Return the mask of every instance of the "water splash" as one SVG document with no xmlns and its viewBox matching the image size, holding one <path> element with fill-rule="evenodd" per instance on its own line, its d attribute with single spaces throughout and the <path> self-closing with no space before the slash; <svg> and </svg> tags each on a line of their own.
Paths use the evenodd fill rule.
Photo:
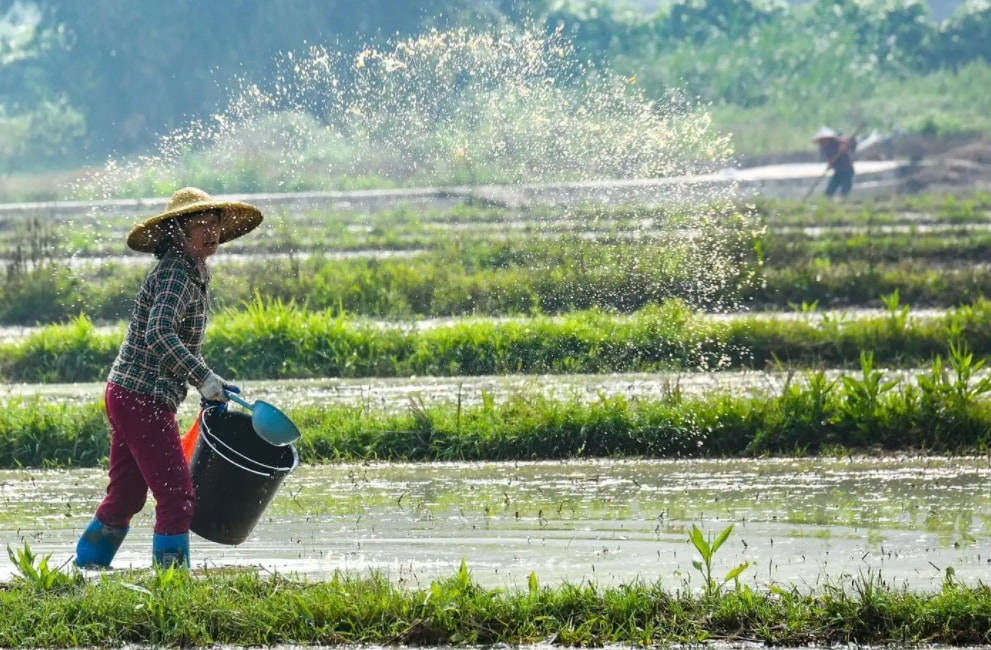
<svg viewBox="0 0 991 650">
<path fill-rule="evenodd" d="M 293 189 L 346 189 L 360 185 L 406 186 L 493 183 L 510 184 L 628 178 L 653 178 L 694 174 L 725 166 L 732 154 L 728 136 L 715 133 L 705 110 L 673 92 L 663 100 L 648 99 L 632 79 L 577 61 L 572 47 L 561 34 L 509 31 L 494 35 L 455 30 L 428 34 L 398 42 L 388 49 L 367 49 L 350 58 L 316 45 L 301 54 L 288 52 L 278 60 L 273 82 L 265 87 L 245 79 L 239 82 L 226 109 L 206 120 L 193 122 L 161 138 L 154 154 L 109 162 L 105 168 L 79 185 L 79 191 L 100 198 L 127 195 L 154 195 L 195 181 L 216 191 L 271 191 Z"/>
<path fill-rule="evenodd" d="M 579 61 L 563 34 L 512 30 L 485 34 L 458 29 L 430 33 L 348 56 L 317 45 L 279 57 L 271 84 L 239 80 L 225 109 L 205 120 L 195 121 L 162 137 L 152 154 L 108 161 L 105 168 L 77 183 L 77 196 L 106 199 L 125 196 L 165 196 L 178 187 L 195 184 L 213 193 L 498 184 L 507 189 L 557 184 L 558 196 L 585 182 L 602 191 L 591 199 L 615 203 L 616 180 L 674 178 L 662 188 L 664 212 L 650 212 L 634 230 L 633 238 L 665 246 L 672 274 L 659 276 L 677 290 L 649 287 L 649 294 L 679 297 L 695 308 L 735 308 L 738 288 L 750 270 L 753 237 L 760 231 L 750 212 L 738 208 L 733 183 L 700 184 L 692 177 L 728 166 L 733 158 L 729 136 L 714 131 L 705 108 L 671 91 L 664 99 L 648 98 L 631 78 Z M 623 202 L 638 202 L 637 185 L 625 185 L 621 191 Z M 626 262 L 655 265 L 656 257 Z M 584 214 L 594 221 L 598 213 L 584 205 Z"/>
</svg>

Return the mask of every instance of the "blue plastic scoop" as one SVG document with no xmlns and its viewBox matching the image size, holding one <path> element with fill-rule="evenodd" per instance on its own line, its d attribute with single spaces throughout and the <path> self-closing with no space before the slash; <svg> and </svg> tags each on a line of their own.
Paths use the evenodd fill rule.
<svg viewBox="0 0 991 650">
<path fill-rule="evenodd" d="M 251 419 L 253 428 L 257 435 L 270 444 L 276 446 L 287 446 L 302 437 L 295 424 L 279 408 L 259 399 L 250 404 L 235 393 L 225 390 L 225 395 L 231 400 L 239 404 L 253 413 Z"/>
</svg>

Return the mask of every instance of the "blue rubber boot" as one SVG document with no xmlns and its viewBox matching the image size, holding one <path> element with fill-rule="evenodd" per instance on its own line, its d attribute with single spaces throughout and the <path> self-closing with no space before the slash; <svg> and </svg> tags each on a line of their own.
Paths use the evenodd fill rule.
<svg viewBox="0 0 991 650">
<path fill-rule="evenodd" d="M 109 526 L 94 517 L 84 531 L 77 544 L 76 551 L 75 564 L 80 567 L 90 567 L 109 568 L 114 557 L 129 530 L 129 526 L 122 529 Z"/>
<path fill-rule="evenodd" d="M 189 532 L 179 534 L 169 535 L 153 534 L 153 563 L 164 567 L 189 568 L 190 564 L 189 555 Z"/>
</svg>

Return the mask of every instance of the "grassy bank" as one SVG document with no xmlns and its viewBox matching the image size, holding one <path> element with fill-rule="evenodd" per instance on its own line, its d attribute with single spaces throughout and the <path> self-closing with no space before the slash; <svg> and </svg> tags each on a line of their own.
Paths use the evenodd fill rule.
<svg viewBox="0 0 991 650">
<path fill-rule="evenodd" d="M 746 295 L 741 301 L 750 308 L 768 310 L 791 309 L 806 303 L 817 303 L 820 307 L 849 308 L 878 307 L 879 297 L 896 292 L 905 303 L 918 307 L 937 308 L 954 308 L 981 301 L 991 295 L 991 268 L 984 266 L 959 266 L 944 268 L 933 268 L 924 262 L 912 260 L 885 265 L 864 262 L 834 263 L 822 258 L 798 263 L 788 267 L 768 268 L 762 271 L 762 283 L 747 290 Z"/>
<path fill-rule="evenodd" d="M 979 355 L 991 353 L 991 302 L 981 301 L 948 312 L 943 318 L 913 319 L 895 294 L 886 298 L 887 314 L 857 319 L 811 313 L 799 319 L 777 319 L 754 316 L 722 320 L 694 313 L 675 300 L 628 315 L 613 315 L 594 310 L 553 317 L 523 317 L 506 321 L 467 320 L 425 329 L 386 326 L 325 311 L 307 311 L 289 304 L 258 301 L 243 311 L 222 313 L 211 322 L 203 352 L 204 358 L 222 375 L 236 379 L 335 377 L 447 376 L 522 373 L 602 373 L 681 369 L 764 368 L 770 363 L 803 368 L 811 365 L 856 366 L 862 350 L 871 351 L 879 365 L 915 367 L 944 352 L 952 341 L 959 341 Z M 66 325 L 45 327 L 21 341 L 0 345 L 0 380 L 10 382 L 64 382 L 103 380 L 122 340 L 122 329 L 109 334 L 99 333 L 87 319 L 80 318 Z"/>
<path fill-rule="evenodd" d="M 388 259 L 329 259 L 325 257 L 266 259 L 248 262 L 220 263 L 214 266 L 211 293 L 218 307 L 238 307 L 259 295 L 274 300 L 294 300 L 315 309 L 330 309 L 368 317 L 385 318 L 479 314 L 559 313 L 598 306 L 628 311 L 677 296 L 705 306 L 733 305 L 741 287 L 750 286 L 755 276 L 754 250 L 732 254 L 737 261 L 717 272 L 702 271 L 696 253 L 655 243 L 609 245 L 572 239 L 553 242 L 488 244 L 479 242 L 450 245 L 412 257 Z M 55 322 L 82 313 L 95 320 L 117 320 L 126 318 L 151 263 L 137 268 L 112 263 L 81 274 L 52 262 L 0 283 L 0 323 L 25 324 Z"/>
<path fill-rule="evenodd" d="M 518 460 L 621 456 L 658 457 L 722 457 L 773 454 L 835 453 L 842 450 L 925 451 L 947 453 L 984 453 L 991 441 L 991 404 L 982 397 L 991 391 L 991 378 L 974 378 L 981 365 L 956 348 L 947 360 L 935 360 L 930 370 L 902 383 L 886 380 L 866 355 L 860 371 L 835 380 L 818 371 L 790 381 L 779 394 L 712 393 L 702 397 L 683 396 L 675 387 L 651 401 L 605 396 L 591 403 L 518 394 L 498 404 L 486 397 L 481 406 L 415 404 L 401 413 L 379 412 L 364 405 L 285 408 L 304 433 L 298 446 L 303 462 L 377 460 Z M 78 406 L 56 405 L 35 399 L 7 401 L 0 412 L 0 466 L 93 466 L 108 455 L 107 424 L 99 402 Z"/>
<path fill-rule="evenodd" d="M 583 583 L 544 587 L 532 573 L 526 590 L 491 589 L 476 584 L 463 562 L 459 573 L 421 587 L 397 587 L 379 574 L 361 578 L 340 573 L 324 583 L 238 571 L 173 572 L 163 571 L 110 575 L 92 583 L 69 575 L 20 579 L 0 588 L 0 647 L 60 647 L 140 645 L 189 646 L 235 645 L 239 646 L 368 644 L 427 646 L 552 643 L 565 646 L 650 645 L 712 641 L 762 642 L 770 645 L 915 644 L 979 645 L 991 642 L 991 589 L 983 585 L 970 587 L 948 578 L 941 589 L 927 594 L 892 588 L 874 574 L 808 592 L 777 586 L 766 590 L 741 586 L 695 593 L 686 585 L 672 589 L 659 580 L 606 587 Z"/>
<path fill-rule="evenodd" d="M 320 309 L 384 319 L 469 315 L 554 314 L 593 308 L 630 312 L 669 298 L 680 298 L 701 309 L 744 306 L 775 310 L 804 302 L 838 306 L 865 306 L 896 289 L 913 306 L 956 306 L 991 294 L 991 271 L 983 266 L 991 236 L 974 225 L 986 221 L 991 197 L 977 193 L 966 197 L 926 197 L 874 205 L 765 203 L 755 207 L 767 229 L 733 228 L 695 249 L 665 225 L 683 218 L 660 209 L 634 208 L 512 211 L 463 206 L 447 211 L 415 211 L 407 207 L 368 215 L 333 212 L 298 217 L 278 223 L 267 234 L 243 240 L 252 245 L 240 252 L 281 253 L 283 258 L 216 259 L 211 290 L 218 308 L 236 308 L 260 295 L 270 299 L 293 300 Z M 63 321 L 81 313 L 99 322 L 124 320 L 151 261 L 135 266 L 96 259 L 86 266 L 70 268 L 64 258 L 76 252 L 72 243 L 64 250 L 47 250 L 45 242 L 77 242 L 83 247 L 99 242 L 123 240 L 124 234 L 97 238 L 78 224 L 60 237 L 49 231 L 19 236 L 16 229 L 7 230 L 12 242 L 31 241 L 35 252 L 7 251 L 16 261 L 0 281 L 0 323 L 28 325 Z M 346 259 L 333 258 L 333 253 L 357 249 L 384 255 Z M 719 271 L 709 270 L 704 252 L 718 250 Z M 507 222 L 520 219 L 526 226 L 507 237 Z M 912 230 L 921 223 L 935 223 L 948 229 L 930 231 Z M 805 226 L 828 229 L 813 238 L 801 229 Z M 757 221 L 733 212 L 726 217 L 753 224 Z M 908 227 L 909 231 L 885 232 L 885 225 Z M 405 251 L 404 257 L 387 257 L 386 251 Z M 451 225 L 458 227 L 458 237 L 451 242 Z M 303 259 L 295 254 L 308 251 L 314 254 Z"/>
<path fill-rule="evenodd" d="M 467 260 L 439 251 L 404 259 L 284 260 L 216 265 L 211 291 L 218 308 L 239 308 L 258 294 L 272 300 L 296 300 L 314 310 L 327 309 L 359 316 L 387 319 L 476 315 L 557 314 L 592 308 L 629 312 L 672 298 L 684 298 L 700 309 L 742 306 L 763 309 L 789 309 L 791 305 L 816 301 L 825 306 L 877 306 L 879 296 L 898 290 L 905 301 L 914 306 L 953 307 L 991 295 L 991 270 L 979 262 L 991 247 L 991 239 L 924 241 L 916 244 L 870 243 L 860 237 L 816 247 L 809 243 L 770 250 L 762 266 L 753 259 L 741 264 L 734 275 L 723 275 L 722 284 L 704 286 L 691 268 L 672 265 L 658 246 L 587 244 L 562 253 L 558 259 L 538 257 L 533 248 L 493 248 L 486 259 Z M 64 321 L 81 313 L 98 322 L 126 320 L 146 269 L 109 264 L 90 274 L 79 274 L 57 266 L 45 266 L 0 287 L 0 324 L 27 325 Z"/>
<path fill-rule="evenodd" d="M 326 207 L 290 211 L 285 208 L 267 210 L 262 226 L 249 236 L 225 244 L 222 251 L 230 253 L 301 251 L 406 250 L 442 247 L 452 239 L 452 228 L 462 242 L 507 237 L 506 224 L 511 224 L 525 234 L 558 235 L 586 231 L 604 234 L 631 232 L 645 237 L 644 227 L 660 229 L 707 213 L 721 220 L 734 212 L 750 214 L 752 209 L 772 232 L 781 227 L 841 227 L 938 224 L 962 226 L 986 223 L 991 205 L 991 193 L 967 190 L 958 194 L 939 193 L 899 196 L 887 199 L 837 202 L 819 199 L 811 201 L 759 199 L 755 205 L 692 206 L 689 216 L 667 207 L 637 205 L 503 208 L 464 203 L 445 209 L 421 205 L 403 205 L 375 210 Z M 128 213 L 107 214 L 105 210 L 94 210 L 55 219 L 45 213 L 4 214 L 4 228 L 0 230 L 0 256 L 10 258 L 21 256 L 92 257 L 122 254 L 127 233 L 141 215 Z"/>
</svg>

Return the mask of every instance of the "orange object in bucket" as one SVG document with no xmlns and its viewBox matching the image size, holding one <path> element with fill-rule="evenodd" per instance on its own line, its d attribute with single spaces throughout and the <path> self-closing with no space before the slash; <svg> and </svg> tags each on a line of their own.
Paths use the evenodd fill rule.
<svg viewBox="0 0 991 650">
<path fill-rule="evenodd" d="M 198 414 L 188 432 L 180 438 L 182 452 L 188 465 L 191 462 L 192 456 L 199 438 L 200 432 L 199 425 L 203 411 L 201 410 Z"/>
</svg>

